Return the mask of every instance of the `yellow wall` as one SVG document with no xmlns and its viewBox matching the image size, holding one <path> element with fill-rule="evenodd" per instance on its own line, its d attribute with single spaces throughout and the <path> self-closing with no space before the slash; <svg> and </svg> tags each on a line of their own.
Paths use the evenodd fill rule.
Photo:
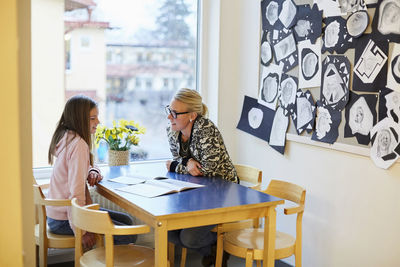
<svg viewBox="0 0 400 267">
<path fill-rule="evenodd" d="M 1 190 L 0 197 L 1 208 L 0 213 L 2 217 L 0 221 L 0 266 L 34 266 L 33 211 L 33 201 L 31 186 L 32 182 L 31 131 L 30 80 L 30 15 L 29 0 L 2 0 L 0 4 L 0 79 L 1 83 L 0 112 L 0 146 L 1 150 L 0 159 L 0 186 Z"/>
</svg>

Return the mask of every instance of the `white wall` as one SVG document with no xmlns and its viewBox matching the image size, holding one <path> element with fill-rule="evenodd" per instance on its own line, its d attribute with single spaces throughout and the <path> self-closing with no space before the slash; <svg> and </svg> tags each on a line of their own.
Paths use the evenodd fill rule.
<svg viewBox="0 0 400 267">
<path fill-rule="evenodd" d="M 253 165 L 262 169 L 265 185 L 272 178 L 282 179 L 304 186 L 307 191 L 305 212 L 303 222 L 303 266 L 327 267 L 332 266 L 380 266 L 391 267 L 400 266 L 400 211 L 400 164 L 396 164 L 386 171 L 376 167 L 368 157 L 361 156 L 288 141 L 284 157 L 272 149 L 263 141 L 236 129 L 240 114 L 244 96 L 258 97 L 258 72 L 260 17 L 260 0 L 219 0 L 220 5 L 219 26 L 220 36 L 214 41 L 219 43 L 218 106 L 210 106 L 213 114 L 218 107 L 218 124 L 232 157 L 235 162 Z M 293 232 L 290 228 L 295 220 L 278 216 L 278 229 Z M 287 262 L 294 264 L 291 257 Z M 215 88 L 208 88 L 210 92 Z"/>
</svg>

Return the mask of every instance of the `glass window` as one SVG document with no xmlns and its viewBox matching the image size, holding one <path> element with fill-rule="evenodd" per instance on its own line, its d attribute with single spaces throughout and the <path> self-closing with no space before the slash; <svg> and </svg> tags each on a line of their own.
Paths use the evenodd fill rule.
<svg viewBox="0 0 400 267">
<path fill-rule="evenodd" d="M 64 0 L 65 12 L 60 12 L 60 7 L 54 7 L 54 11 L 46 24 L 54 33 L 56 28 L 58 34 L 47 35 L 42 32 L 49 32 L 33 23 L 32 36 L 44 36 L 49 39 L 33 41 L 33 65 L 48 64 L 48 61 L 40 60 L 41 55 L 54 60 L 50 75 L 40 75 L 33 73 L 35 82 L 32 101 L 33 105 L 34 167 L 47 167 L 47 152 L 51 137 L 66 101 L 71 96 L 77 94 L 85 94 L 98 101 L 101 124 L 112 126 L 113 121 L 121 119 L 133 120 L 146 128 L 146 133 L 140 137 L 139 145 L 131 148 L 131 160 L 140 160 L 164 159 L 171 157 L 165 129 L 168 122 L 164 113 L 164 106 L 168 104 L 175 91 L 181 87 L 195 88 L 196 81 L 198 0 L 121 0 L 117 1 L 95 0 L 88 7 L 83 1 L 78 4 L 72 0 Z M 107 145 L 102 142 L 95 152 L 97 163 L 107 163 Z M 36 4 L 32 20 L 40 21 L 52 8 L 52 4 L 45 8 Z M 51 51 L 40 45 L 47 42 L 55 49 Z M 61 65 L 55 61 L 59 57 L 66 62 Z M 47 112 L 38 111 L 45 105 Z M 48 117 L 51 109 L 54 117 Z M 48 89 L 44 90 L 46 84 L 50 84 Z M 59 55 L 60 51 L 64 51 L 65 55 Z M 48 97 L 38 97 L 40 93 Z M 58 101 L 48 101 L 53 98 Z"/>
</svg>

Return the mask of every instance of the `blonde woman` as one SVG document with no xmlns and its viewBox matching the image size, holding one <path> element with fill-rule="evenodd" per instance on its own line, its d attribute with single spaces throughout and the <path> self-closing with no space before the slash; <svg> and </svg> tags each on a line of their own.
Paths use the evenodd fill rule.
<svg viewBox="0 0 400 267">
<path fill-rule="evenodd" d="M 194 90 L 184 88 L 177 91 L 170 104 L 165 108 L 170 124 L 167 128 L 168 138 L 173 160 L 166 163 L 167 171 L 193 175 L 191 176 L 205 176 L 220 177 L 229 181 L 237 183 L 239 182 L 236 171 L 230 158 L 223 141 L 221 134 L 212 121 L 206 118 L 208 111 L 207 106 L 202 102 L 202 98 L 198 92 Z M 169 241 L 182 246 L 196 250 L 203 255 L 202 266 L 212 266 L 215 262 L 215 250 L 216 234 L 210 231 L 215 225 L 199 227 L 173 231 L 168 232 Z M 226 266 L 227 257 L 224 257 L 223 266 Z"/>
</svg>

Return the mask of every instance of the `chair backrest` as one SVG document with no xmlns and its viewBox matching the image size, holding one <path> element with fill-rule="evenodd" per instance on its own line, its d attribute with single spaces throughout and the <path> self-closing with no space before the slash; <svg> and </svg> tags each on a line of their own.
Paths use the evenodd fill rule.
<svg viewBox="0 0 400 267">
<path fill-rule="evenodd" d="M 306 192 L 304 188 L 295 184 L 289 182 L 277 180 L 271 180 L 270 184 L 269 184 L 267 189 L 264 192 L 270 195 L 271 195 L 287 200 L 294 202 L 298 204 L 303 205 L 305 204 L 305 196 Z"/>
<path fill-rule="evenodd" d="M 234 166 L 237 172 L 237 174 L 241 182 L 243 182 L 242 181 L 250 183 L 255 185 L 251 187 L 254 189 L 259 189 L 261 185 L 262 179 L 262 172 L 261 170 L 251 166 L 239 164 L 235 164 Z"/>
</svg>

